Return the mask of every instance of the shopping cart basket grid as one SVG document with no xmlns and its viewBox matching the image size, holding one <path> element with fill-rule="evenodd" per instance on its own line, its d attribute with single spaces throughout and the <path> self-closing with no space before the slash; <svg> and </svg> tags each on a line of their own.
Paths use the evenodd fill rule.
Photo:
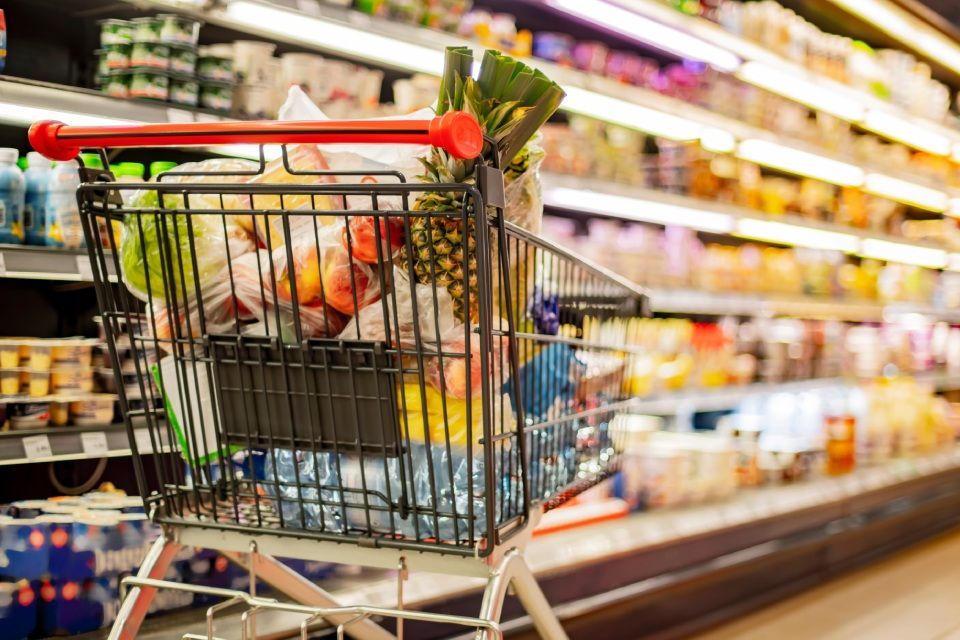
<svg viewBox="0 0 960 640">
<path fill-rule="evenodd" d="M 139 453 L 160 453 L 164 440 L 172 447 L 148 479 L 139 455 L 134 460 L 141 492 L 164 533 L 134 581 L 111 637 L 133 637 L 156 587 L 171 556 L 170 549 L 189 544 L 216 548 L 304 606 L 340 625 L 357 614 L 364 620 L 345 631 L 370 640 L 387 637 L 359 608 L 340 608 L 321 588 L 306 584 L 271 557 L 275 554 L 386 567 L 486 576 L 489 582 L 479 617 L 467 620 L 423 614 L 433 622 L 465 623 L 493 637 L 507 585 L 513 584 L 544 638 L 565 637 L 520 553 L 539 514 L 598 481 L 616 466 L 618 446 L 609 422 L 627 407 L 624 351 L 602 339 L 605 323 L 643 311 L 643 294 L 636 287 L 504 220 L 502 174 L 478 158 L 475 184 L 411 184 L 397 171 L 336 171 L 306 161 L 319 151 L 303 144 L 330 142 L 443 142 L 451 153 L 480 147 L 435 135 L 453 121 L 463 132 L 465 114 L 452 113 L 433 121 L 386 125 L 370 122 L 204 124 L 82 128 L 42 122 L 31 129 L 31 141 L 41 152 L 64 159 L 82 148 L 253 142 L 261 145 L 258 161 L 210 170 L 175 169 L 146 184 L 112 183 L 108 172 L 88 173 L 77 194 L 113 363 L 121 346 L 135 352 L 136 385 L 118 385 L 132 447 Z M 453 206 L 418 209 L 420 198 L 440 192 Z M 250 621 L 260 609 L 286 606 L 248 597 Z M 280 161 L 266 162 L 262 144 L 281 143 Z M 150 434 L 150 452 L 134 438 L 134 423 Z M 377 616 L 411 617 L 408 611 L 377 610 Z M 465 135 L 481 135 L 472 119 Z"/>
</svg>

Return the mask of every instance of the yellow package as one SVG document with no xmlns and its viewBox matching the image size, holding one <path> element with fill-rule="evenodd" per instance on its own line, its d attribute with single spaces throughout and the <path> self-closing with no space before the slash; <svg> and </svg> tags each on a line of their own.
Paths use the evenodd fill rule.
<svg viewBox="0 0 960 640">
<path fill-rule="evenodd" d="M 402 428 L 412 442 L 427 442 L 424 424 L 429 430 L 429 442 L 433 445 L 445 445 L 448 433 L 450 445 L 465 448 L 467 444 L 468 420 L 472 430 L 474 447 L 482 437 L 482 404 L 478 397 L 473 400 L 468 412 L 467 401 L 447 395 L 445 403 L 442 394 L 431 385 L 425 385 L 426 410 L 422 401 L 420 384 L 405 383 L 400 385 L 399 390 L 398 406 Z M 444 415 L 444 403 L 447 409 Z"/>
</svg>

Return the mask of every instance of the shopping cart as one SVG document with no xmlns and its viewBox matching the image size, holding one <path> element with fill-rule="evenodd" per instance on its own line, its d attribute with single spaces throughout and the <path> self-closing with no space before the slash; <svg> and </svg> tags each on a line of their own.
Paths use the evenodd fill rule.
<svg viewBox="0 0 960 640">
<path fill-rule="evenodd" d="M 31 144 L 44 155 L 64 162 L 84 148 L 98 148 L 107 167 L 106 147 L 259 144 L 259 160 L 203 170 L 175 169 L 146 184 L 117 184 L 106 170 L 81 166 L 80 211 L 111 360 L 119 373 L 120 356 L 133 356 L 136 382 L 117 380 L 139 486 L 150 516 L 164 531 L 132 578 L 110 638 L 134 638 L 157 588 L 186 590 L 224 598 L 207 612 L 207 638 L 214 638 L 213 617 L 227 605 L 244 604 L 244 635 L 260 610 L 279 609 L 305 615 L 302 632 L 320 617 L 356 639 L 394 638 L 376 620 L 392 618 L 401 637 L 404 619 L 458 625 L 491 638 L 502 636 L 498 620 L 510 584 L 544 638 L 564 638 L 564 632 L 521 555 L 539 516 L 617 470 L 618 435 L 610 422 L 627 408 L 628 348 L 604 339 L 603 323 L 647 313 L 640 289 L 504 220 L 504 174 L 480 154 L 486 142 L 472 117 L 455 111 L 429 121 L 282 122 L 82 127 L 42 121 L 30 129 Z M 477 158 L 474 175 L 464 184 L 409 183 L 399 171 L 332 170 L 300 161 L 321 155 L 311 143 L 432 143 L 458 158 Z M 397 608 L 343 605 L 275 559 L 280 556 L 399 570 Z M 401 598 L 407 570 L 487 578 L 480 614 L 474 618 L 405 610 Z M 162 580 L 172 559 L 183 546 L 213 548 L 250 571 L 249 593 Z M 257 580 L 266 582 L 294 603 L 256 595 Z M 157 455 L 149 476 L 140 454 L 162 452 L 168 443 L 175 455 Z M 281 145 L 280 159 L 265 161 L 265 144 Z M 133 432 L 145 427 L 150 435 L 149 448 Z"/>
</svg>

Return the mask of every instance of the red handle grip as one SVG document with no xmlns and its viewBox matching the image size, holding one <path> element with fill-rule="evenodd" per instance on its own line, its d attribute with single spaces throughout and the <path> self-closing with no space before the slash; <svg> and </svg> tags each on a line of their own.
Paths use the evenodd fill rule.
<svg viewBox="0 0 960 640">
<path fill-rule="evenodd" d="M 430 120 L 360 120 L 283 122 L 277 121 L 132 125 L 124 126 L 71 126 L 55 121 L 39 121 L 30 126 L 28 137 L 33 148 L 49 159 L 61 161 L 71 160 L 78 155 L 80 148 L 220 145 L 229 144 L 350 143 L 391 143 L 428 144 L 445 149 L 455 157 L 469 159 L 479 156 L 483 146 L 483 134 L 477 121 L 466 112 L 452 111 Z"/>
</svg>

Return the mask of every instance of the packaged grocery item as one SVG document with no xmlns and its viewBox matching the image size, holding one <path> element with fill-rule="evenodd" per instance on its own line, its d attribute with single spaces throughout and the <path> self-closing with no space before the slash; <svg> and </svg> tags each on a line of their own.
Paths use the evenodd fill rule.
<svg viewBox="0 0 960 640">
<path fill-rule="evenodd" d="M 170 161 L 154 161 L 149 164 L 149 178 L 152 180 L 156 180 L 159 175 L 164 172 L 169 171 L 177 167 L 177 163 Z"/>
<path fill-rule="evenodd" d="M 96 53 L 99 53 L 100 70 L 106 69 L 106 71 L 122 70 L 131 67 L 131 59 L 132 51 L 137 45 L 123 44 L 108 45 Z M 153 45 L 139 45 L 144 47 Z"/>
<path fill-rule="evenodd" d="M 24 241 L 23 218 L 23 211 L 26 193 L 26 186 L 24 176 L 17 164 L 19 153 L 15 148 L 0 148 L 0 243 L 19 244 Z"/>
<path fill-rule="evenodd" d="M 7 52 L 6 45 L 7 47 L 6 26 L 5 19 L 2 8 L 0 10 L 0 73 L 2 73 L 4 68 Z"/>
<path fill-rule="evenodd" d="M 145 169 L 143 164 L 132 162 L 122 162 L 116 165 L 111 165 L 111 170 L 117 182 L 134 183 L 142 182 L 144 178 Z"/>
<path fill-rule="evenodd" d="M 50 184 L 51 170 L 54 163 L 37 152 L 31 152 L 27 154 L 28 167 L 24 174 L 26 189 L 25 201 L 23 215 L 25 239 L 27 244 L 38 245 L 43 245 L 45 240 L 45 214 Z"/>
<path fill-rule="evenodd" d="M 237 40 L 233 44 L 233 51 L 234 69 L 242 82 L 251 83 L 264 83 L 273 80 L 268 73 L 271 59 L 276 48 L 276 44 L 260 41 Z"/>
<path fill-rule="evenodd" d="M 193 78 L 188 76 L 172 75 L 169 86 L 169 101 L 178 104 L 189 106 L 196 106 L 198 101 L 199 83 Z"/>
<path fill-rule="evenodd" d="M 16 369 L 12 370 L 0 370 L 0 395 L 17 395 L 20 391 L 20 371 Z"/>
<path fill-rule="evenodd" d="M 107 425 L 112 422 L 114 414 L 115 396 L 109 395 L 92 395 L 82 400 L 71 402 L 69 406 L 71 418 L 76 426 L 90 426 Z"/>
<path fill-rule="evenodd" d="M 46 427 L 49 423 L 50 419 L 49 404 L 41 402 L 24 402 L 20 403 L 9 403 L 7 406 L 7 413 L 12 429 L 16 430 L 40 428 Z"/>
<path fill-rule="evenodd" d="M 51 384 L 51 375 L 49 370 L 28 370 L 24 372 L 27 377 L 27 394 L 35 398 L 44 397 L 50 394 Z M 23 379 L 23 375 L 21 375 L 21 382 Z"/>
<path fill-rule="evenodd" d="M 129 66 L 136 68 L 145 68 L 168 69 L 170 58 L 170 47 L 164 44 L 144 42 L 136 42 L 129 49 Z"/>
<path fill-rule="evenodd" d="M 131 69 L 131 77 L 129 93 L 129 97 L 138 98 L 144 98 L 167 101 L 169 91 L 170 77 L 165 69 L 152 68 L 148 69 L 142 68 Z"/>
<path fill-rule="evenodd" d="M 210 54 L 202 48 L 200 55 L 197 61 L 196 72 L 199 79 L 205 81 L 232 82 L 234 78 L 233 63 L 233 58 L 229 56 L 216 56 Z"/>
<path fill-rule="evenodd" d="M 93 371 L 89 369 L 79 368 L 61 368 L 50 371 L 49 382 L 50 394 L 67 394 L 83 392 L 91 392 L 93 389 Z"/>
<path fill-rule="evenodd" d="M 77 165 L 72 162 L 62 162 L 55 165 L 50 175 L 50 185 L 44 218 L 45 244 L 49 246 L 72 248 L 80 248 L 84 241 L 76 195 L 80 182 Z M 99 156 L 88 154 L 81 154 L 85 166 L 95 167 L 100 164 Z"/>
<path fill-rule="evenodd" d="M 0 368 L 5 369 L 17 368 L 20 364 L 20 341 L 15 339 L 0 339 Z"/>
<path fill-rule="evenodd" d="M 160 22 L 159 41 L 166 43 L 174 43 L 188 45 L 192 47 L 196 46 L 199 34 L 199 30 L 202 23 L 197 20 L 173 14 L 161 14 L 156 16 L 156 20 Z"/>
<path fill-rule="evenodd" d="M 134 25 L 129 20 L 107 19 L 99 21 L 101 29 L 100 34 L 100 40 L 101 46 L 117 45 L 122 44 L 129 44 L 133 41 Z"/>
<path fill-rule="evenodd" d="M 55 426 L 64 426 L 69 422 L 70 416 L 70 407 L 69 403 L 63 402 L 51 402 L 49 406 L 50 412 L 50 423 Z"/>
<path fill-rule="evenodd" d="M 177 45 L 170 44 L 169 47 L 170 54 L 169 59 L 169 70 L 176 74 L 192 75 L 195 71 L 197 66 L 197 50 L 191 46 Z"/>
<path fill-rule="evenodd" d="M 553 32 L 536 32 L 533 36 L 533 55 L 539 58 L 560 64 L 567 65 L 573 65 L 573 53 L 574 39 L 570 36 L 566 34 Z"/>
<path fill-rule="evenodd" d="M 233 103 L 233 85 L 228 82 L 223 82 L 203 81 L 200 85 L 198 98 L 199 106 L 216 111 L 225 112 L 229 112 Z"/>
<path fill-rule="evenodd" d="M 161 41 L 160 33 L 163 26 L 163 21 L 155 17 L 143 17 L 136 18 L 131 21 L 133 25 L 133 32 L 132 41 L 144 43 L 157 43 Z"/>
<path fill-rule="evenodd" d="M 131 74 L 124 70 L 122 71 L 115 71 L 99 77 L 100 90 L 110 96 L 120 98 L 125 98 L 129 97 Z"/>
</svg>

